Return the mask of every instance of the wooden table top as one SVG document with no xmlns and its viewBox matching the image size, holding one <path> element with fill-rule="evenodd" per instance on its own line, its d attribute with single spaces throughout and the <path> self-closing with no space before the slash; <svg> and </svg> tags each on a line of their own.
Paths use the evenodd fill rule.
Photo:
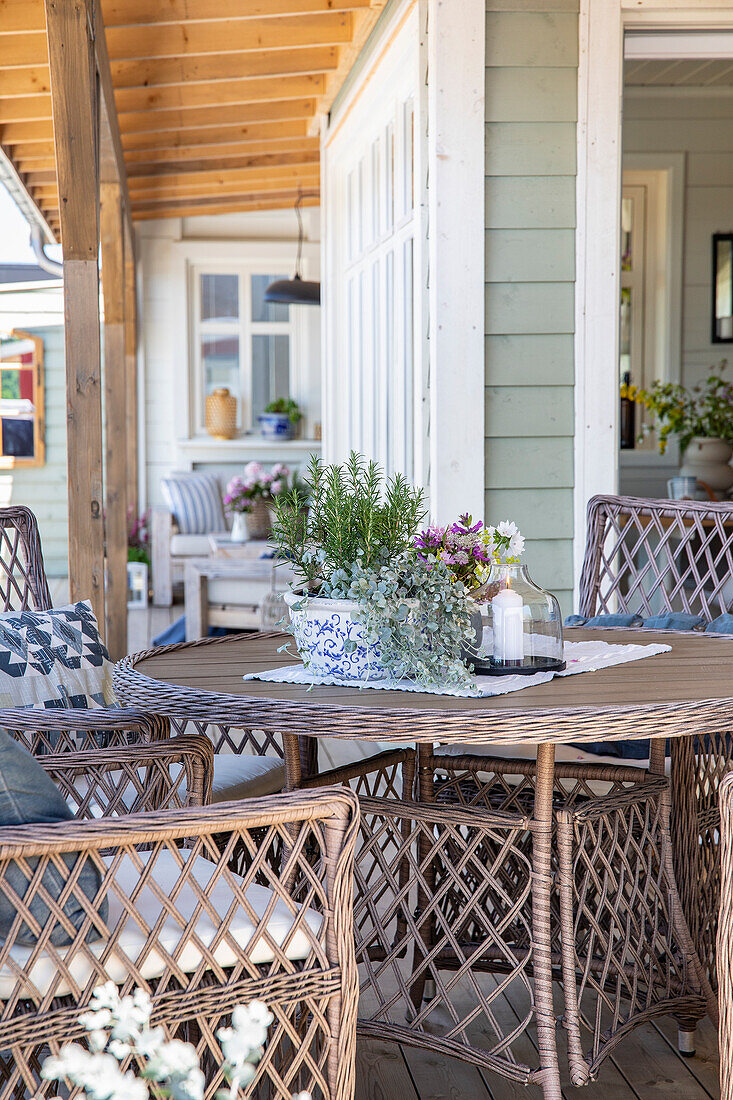
<svg viewBox="0 0 733 1100">
<path fill-rule="evenodd" d="M 302 733 L 403 741 L 428 740 L 440 728 L 440 740 L 518 739 L 532 741 L 593 740 L 600 735 L 620 739 L 675 735 L 730 727 L 733 720 L 733 637 L 634 630 L 590 631 L 572 628 L 565 633 L 569 640 L 603 639 L 613 643 L 669 643 L 672 651 L 634 662 L 568 677 L 506 695 L 478 699 L 418 693 L 321 686 L 309 689 L 300 685 L 242 680 L 246 674 L 295 663 L 296 657 L 276 651 L 288 638 L 281 634 L 260 634 L 219 639 L 164 649 L 147 656 L 127 658 L 116 670 L 115 683 L 124 702 L 175 714 L 194 704 L 197 718 L 210 713 L 210 719 L 235 725 L 246 714 L 248 725 L 291 730 L 299 721 Z"/>
</svg>

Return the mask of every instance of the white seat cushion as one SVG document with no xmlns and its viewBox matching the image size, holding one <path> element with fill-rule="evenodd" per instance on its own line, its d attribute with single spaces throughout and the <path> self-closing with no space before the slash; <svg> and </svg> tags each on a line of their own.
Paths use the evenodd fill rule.
<svg viewBox="0 0 733 1100">
<path fill-rule="evenodd" d="M 181 557 L 189 557 L 193 556 L 208 557 L 211 551 L 211 546 L 208 534 L 179 534 L 172 535 L 170 542 L 170 552 L 172 556 Z M 216 532 L 217 535 L 226 535 L 228 532 Z"/>
<path fill-rule="evenodd" d="M 146 981 L 159 976 L 167 969 L 164 957 L 154 949 L 141 958 L 149 932 L 161 915 L 161 902 L 147 884 L 136 896 L 132 914 L 120 902 L 120 894 L 128 900 L 140 881 L 141 871 L 127 854 L 121 860 L 107 894 L 109 909 L 107 926 L 113 930 L 119 922 L 125 923 L 113 952 L 105 961 L 104 972 L 97 984 L 109 979 L 120 985 L 131 972 L 130 965 L 139 966 L 139 972 Z M 27 988 L 26 995 L 36 999 L 48 989 L 57 973 L 54 957 L 43 951 L 28 967 L 35 948 L 15 946 L 0 973 L 0 999 L 5 1000 L 12 996 L 20 979 Z M 227 933 L 213 951 L 214 960 L 222 967 L 234 966 L 243 952 L 256 966 L 273 962 L 274 953 L 268 940 L 261 936 L 252 943 L 255 925 L 241 905 L 229 920 Z M 163 851 L 156 860 L 154 874 L 155 885 L 165 897 L 175 897 L 175 910 L 181 919 L 190 920 L 200 903 L 198 893 L 187 881 L 177 889 L 182 872 L 178 859 L 187 860 L 191 853 Z M 212 943 L 221 928 L 217 915 L 228 913 L 233 903 L 231 880 L 242 880 L 230 871 L 230 878 L 221 875 L 209 896 L 209 905 L 198 914 L 195 924 L 196 936 L 206 948 Z M 267 922 L 267 934 L 279 948 L 287 942 L 300 907 L 278 898 Z M 74 981 L 83 988 L 92 974 L 92 966 L 85 953 L 98 957 L 106 953 L 107 943 L 97 939 L 75 955 L 69 967 Z M 181 920 L 169 915 L 158 931 L 157 941 L 165 952 L 173 954 L 181 940 Z M 252 883 L 246 890 L 247 902 L 258 919 L 266 912 L 273 895 L 269 888 Z M 201 952 L 190 936 L 177 959 L 178 968 L 187 973 L 193 973 L 201 963 Z M 289 960 L 305 959 L 311 951 L 307 935 L 298 929 L 286 944 L 285 953 Z M 197 857 L 193 876 L 199 887 L 204 887 L 210 880 L 215 865 Z M 304 919 L 316 937 L 321 932 L 323 915 L 308 909 Z M 61 981 L 55 988 L 55 996 L 71 992 L 68 982 Z M 136 857 L 144 865 L 153 853 L 141 852 Z M 62 958 L 69 949 L 61 947 L 54 950 Z M 113 857 L 104 857 L 108 867 Z"/>
<path fill-rule="evenodd" d="M 281 791 L 285 783 L 285 770 L 283 760 L 278 757 L 241 754 L 215 753 L 212 785 L 212 803 L 257 797 Z"/>
</svg>

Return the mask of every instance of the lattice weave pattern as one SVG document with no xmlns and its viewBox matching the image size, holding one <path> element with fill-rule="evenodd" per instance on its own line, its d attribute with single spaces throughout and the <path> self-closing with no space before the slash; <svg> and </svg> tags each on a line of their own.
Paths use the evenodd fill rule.
<svg viewBox="0 0 733 1100">
<path fill-rule="evenodd" d="M 647 615 L 668 611 L 681 611 L 702 616 L 708 623 L 733 605 L 733 505 L 726 503 L 654 500 L 619 496 L 596 496 L 588 503 L 587 540 L 580 586 L 580 614 L 589 615 L 616 610 Z M 710 980 L 715 986 L 715 941 L 720 883 L 719 872 L 717 791 L 721 780 L 733 765 L 733 732 L 711 729 L 692 746 L 690 742 L 674 742 L 672 748 L 672 829 L 677 877 L 685 913 L 699 955 L 707 967 Z"/>
<path fill-rule="evenodd" d="M 223 1085 L 217 1030 L 228 1023 L 233 1006 L 259 996 L 275 1014 L 265 1055 L 244 1095 L 289 1100 L 292 1092 L 308 1088 L 316 1100 L 350 1100 L 353 1094 L 357 980 L 353 954 L 351 876 L 358 821 L 358 804 L 349 791 L 332 789 L 185 811 L 165 811 L 150 815 L 0 830 L 0 890 L 12 899 L 19 913 L 0 951 L 0 1099 L 55 1096 L 56 1086 L 38 1079 L 42 1059 L 81 1032 L 77 1020 L 95 986 L 112 976 L 124 994 L 139 985 L 152 995 L 154 1020 L 168 1035 L 195 1043 L 207 1078 L 207 1100 Z M 96 899 L 77 894 L 85 913 L 77 931 L 62 908 L 85 866 L 95 868 L 100 884 Z M 45 888 L 44 873 L 53 866 L 68 879 L 66 893 L 56 900 Z M 38 895 L 48 907 L 48 918 L 39 925 L 24 898 Z M 248 867 L 242 875 L 232 869 L 233 855 L 242 848 L 248 852 Z M 38 939 L 31 949 L 17 943 L 23 921 Z M 29 886 L 21 892 L 11 874 L 19 867 Z M 108 918 L 99 913 L 102 897 L 108 902 Z M 70 942 L 58 947 L 59 926 Z"/>
<path fill-rule="evenodd" d="M 35 517 L 29 509 L 19 506 L 0 509 L 0 608 L 3 612 L 29 609 L 46 610 L 51 609 L 52 603 L 44 568 L 39 534 Z"/>
</svg>

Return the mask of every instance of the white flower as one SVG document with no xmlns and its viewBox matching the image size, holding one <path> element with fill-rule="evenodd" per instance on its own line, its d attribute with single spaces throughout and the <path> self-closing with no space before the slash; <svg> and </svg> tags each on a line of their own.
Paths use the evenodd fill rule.
<svg viewBox="0 0 733 1100">
<path fill-rule="evenodd" d="M 510 521 L 501 521 L 497 526 L 496 531 L 500 536 L 512 538 L 511 537 L 519 534 L 519 530 L 514 522 Z"/>
<path fill-rule="evenodd" d="M 312 1100 L 310 1092 L 303 1091 L 296 1094 L 292 1094 L 292 1100 Z"/>
<path fill-rule="evenodd" d="M 250 482 L 256 482 L 264 475 L 264 468 L 259 462 L 251 461 L 244 468 L 244 475 L 246 480 Z"/>
<path fill-rule="evenodd" d="M 507 552 L 509 556 L 517 558 L 521 556 L 524 550 L 525 544 L 525 539 L 521 534 L 517 533 L 510 538 L 508 550 Z"/>
</svg>

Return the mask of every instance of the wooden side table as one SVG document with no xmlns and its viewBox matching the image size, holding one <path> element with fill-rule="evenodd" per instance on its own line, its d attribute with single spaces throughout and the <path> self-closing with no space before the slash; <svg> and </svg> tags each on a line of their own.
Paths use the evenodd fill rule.
<svg viewBox="0 0 733 1100">
<path fill-rule="evenodd" d="M 236 630 L 261 629 L 264 602 L 272 593 L 285 591 L 294 577 L 291 566 L 271 558 L 245 558 L 235 559 L 193 558 L 186 562 L 184 583 L 185 599 L 186 640 L 191 641 L 206 636 L 210 627 L 223 627 Z"/>
</svg>

